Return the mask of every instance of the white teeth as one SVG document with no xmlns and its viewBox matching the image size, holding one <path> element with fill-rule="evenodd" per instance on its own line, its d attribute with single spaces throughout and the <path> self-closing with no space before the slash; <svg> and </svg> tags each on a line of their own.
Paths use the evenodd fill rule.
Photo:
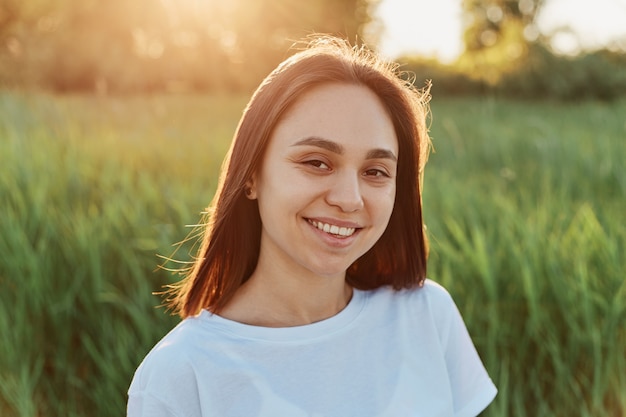
<svg viewBox="0 0 626 417">
<path fill-rule="evenodd" d="M 332 225 L 311 220 L 308 220 L 310 224 L 327 233 L 328 233 L 345 237 L 351 236 L 355 232 L 355 228 L 344 227 L 340 227 L 335 225 Z"/>
</svg>

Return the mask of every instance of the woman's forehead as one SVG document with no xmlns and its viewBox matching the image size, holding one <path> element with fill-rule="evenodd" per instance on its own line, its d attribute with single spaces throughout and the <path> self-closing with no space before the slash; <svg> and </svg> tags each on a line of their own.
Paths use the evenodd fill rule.
<svg viewBox="0 0 626 417">
<path fill-rule="evenodd" d="M 397 154 L 397 141 L 392 120 L 383 104 L 376 94 L 368 88 L 360 85 L 345 83 L 327 83 L 315 87 L 307 91 L 297 99 L 276 125 L 273 136 L 279 140 L 287 140 L 297 141 L 310 137 L 317 137 L 340 142 L 347 140 L 367 146 L 389 148 Z"/>
</svg>

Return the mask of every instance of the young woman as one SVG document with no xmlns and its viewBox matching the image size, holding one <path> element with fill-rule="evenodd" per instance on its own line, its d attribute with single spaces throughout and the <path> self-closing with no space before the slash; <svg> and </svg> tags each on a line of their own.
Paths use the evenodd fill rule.
<svg viewBox="0 0 626 417">
<path fill-rule="evenodd" d="M 400 77 L 395 66 L 385 63 L 363 48 L 353 48 L 338 39 L 322 37 L 278 66 L 260 85 L 244 112 L 225 163 L 197 261 L 187 277 L 171 293 L 170 304 L 184 320 L 155 346 L 139 367 L 129 388 L 128 417 L 289 416 L 475 416 L 491 402 L 497 392 L 482 364 L 454 302 L 442 287 L 425 278 L 427 254 L 421 207 L 421 180 L 430 145 L 425 124 L 428 91 L 419 92 Z"/>
</svg>

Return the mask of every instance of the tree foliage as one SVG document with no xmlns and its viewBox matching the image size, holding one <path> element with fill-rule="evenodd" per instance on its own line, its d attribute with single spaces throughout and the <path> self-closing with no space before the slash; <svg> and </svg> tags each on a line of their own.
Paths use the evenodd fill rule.
<svg viewBox="0 0 626 417">
<path fill-rule="evenodd" d="M 371 19 L 372 0 L 320 0 L 313 2 L 294 0 L 240 0 L 220 1 L 198 0 L 55 0 L 51 1 L 35 0 L 1 0 L 0 5 L 0 85 L 38 85 L 58 90 L 81 90 L 146 91 L 168 89 L 237 90 L 251 88 L 272 68 L 285 57 L 291 43 L 313 32 L 321 32 L 344 36 L 354 41 L 361 38 L 365 26 Z"/>
<path fill-rule="evenodd" d="M 507 36 L 507 29 L 515 27 L 515 35 L 519 41 L 526 40 L 533 41 L 538 34 L 534 24 L 539 12 L 546 0 L 463 0 L 463 7 L 465 14 L 465 24 L 464 41 L 467 51 L 478 51 L 500 44 Z"/>
<path fill-rule="evenodd" d="M 483 82 L 490 85 L 494 85 L 505 75 L 516 70 L 524 64 L 529 52 L 529 46 L 538 39 L 538 31 L 534 23 L 545 0 L 463 0 L 462 4 L 465 18 L 465 26 L 464 37 L 465 51 L 458 64 L 462 70 Z"/>
<path fill-rule="evenodd" d="M 464 34 L 465 52 L 453 68 L 446 68 L 442 82 L 444 89 L 456 93 L 495 93 L 515 97 L 550 97 L 569 100 L 584 98 L 612 99 L 626 95 L 626 55 L 618 50 L 581 51 L 575 56 L 563 56 L 553 51 L 551 35 L 540 33 L 536 21 L 546 1 L 542 0 L 462 0 L 465 19 L 465 30 Z"/>
<path fill-rule="evenodd" d="M 626 54 L 606 50 L 584 53 L 573 57 L 556 55 L 543 43 L 533 43 L 528 45 L 524 56 L 504 72 L 501 68 L 484 64 L 480 67 L 481 63 L 478 59 L 474 61 L 474 67 L 461 67 L 457 65 L 445 65 L 435 61 L 413 57 L 403 58 L 403 68 L 415 74 L 417 80 L 432 80 L 432 92 L 435 97 L 448 96 L 483 95 L 504 97 L 518 99 L 549 99 L 565 101 L 572 101 L 588 99 L 617 100 L 626 96 Z M 497 74 L 494 81 L 486 77 L 491 74 Z M 480 59 L 481 53 L 475 53 Z"/>
</svg>

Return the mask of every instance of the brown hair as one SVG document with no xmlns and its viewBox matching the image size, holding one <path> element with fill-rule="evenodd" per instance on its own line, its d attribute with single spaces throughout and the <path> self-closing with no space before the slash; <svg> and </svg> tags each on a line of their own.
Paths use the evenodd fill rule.
<svg viewBox="0 0 626 417">
<path fill-rule="evenodd" d="M 182 317 L 197 315 L 203 308 L 218 313 L 254 271 L 259 256 L 261 229 L 261 221 L 256 201 L 245 198 L 246 183 L 260 167 L 271 134 L 281 117 L 304 92 L 320 84 L 338 82 L 362 85 L 374 92 L 385 106 L 394 125 L 399 147 L 396 196 L 393 211 L 387 228 L 376 244 L 366 253 L 351 265 L 347 272 L 347 282 L 356 288 L 368 290 L 387 285 L 397 289 L 421 286 L 426 276 L 427 244 L 422 220 L 421 189 L 423 170 L 431 147 L 426 125 L 429 91 L 415 89 L 410 79 L 403 79 L 396 65 L 383 61 L 364 47 L 352 47 L 346 41 L 326 36 L 318 36 L 313 39 L 306 48 L 287 59 L 269 74 L 254 93 L 243 114 L 223 166 L 217 191 L 208 211 L 203 241 L 195 263 L 183 280 L 169 288 L 168 305 Z"/>
</svg>

